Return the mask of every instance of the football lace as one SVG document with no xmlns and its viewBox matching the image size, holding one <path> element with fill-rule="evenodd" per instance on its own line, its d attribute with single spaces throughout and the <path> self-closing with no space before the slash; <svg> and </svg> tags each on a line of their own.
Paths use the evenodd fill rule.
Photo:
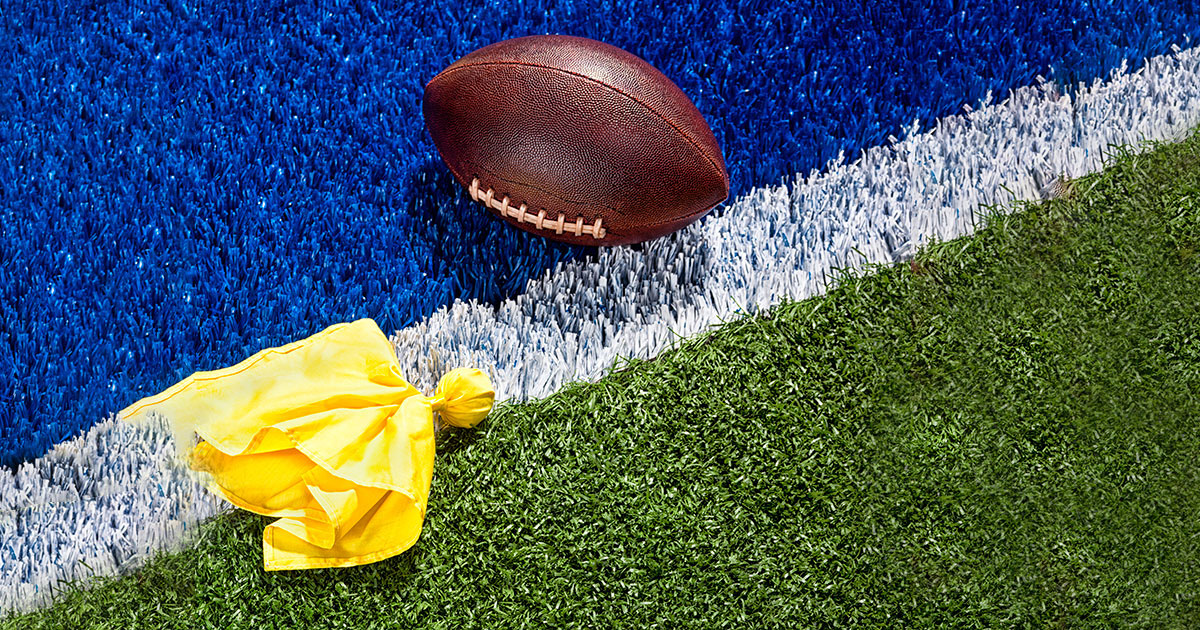
<svg viewBox="0 0 1200 630">
<path fill-rule="evenodd" d="M 569 233 L 578 236 L 589 235 L 598 240 L 604 238 L 608 231 L 602 226 L 602 219 L 598 218 L 592 223 L 585 223 L 582 215 L 569 223 L 564 214 L 559 214 L 557 219 L 547 221 L 545 208 L 535 214 L 528 211 L 527 205 L 523 203 L 515 207 L 511 203 L 510 198 L 506 195 L 497 201 L 493 188 L 481 191 L 478 177 L 474 177 L 468 190 L 473 200 L 498 211 L 501 217 L 511 218 L 520 223 L 528 223 L 540 230 L 552 230 L 557 234 Z"/>
</svg>

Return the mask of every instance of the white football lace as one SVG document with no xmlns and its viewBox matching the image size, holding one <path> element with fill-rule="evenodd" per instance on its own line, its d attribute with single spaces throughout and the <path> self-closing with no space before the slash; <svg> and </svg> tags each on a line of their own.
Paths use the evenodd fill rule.
<svg viewBox="0 0 1200 630">
<path fill-rule="evenodd" d="M 473 200 L 498 211 L 502 217 L 515 219 L 519 223 L 530 223 L 540 230 L 552 230 L 557 234 L 569 233 L 578 236 L 589 235 L 598 240 L 604 238 L 607 232 L 602 226 L 602 218 L 597 218 L 593 223 L 585 224 L 581 216 L 570 222 L 561 213 L 556 220 L 546 220 L 546 212 L 543 208 L 536 214 L 528 212 L 527 205 L 523 203 L 516 207 L 512 207 L 510 199 L 506 194 L 501 200 L 496 200 L 492 187 L 481 192 L 478 177 L 472 179 L 469 191 Z"/>
</svg>

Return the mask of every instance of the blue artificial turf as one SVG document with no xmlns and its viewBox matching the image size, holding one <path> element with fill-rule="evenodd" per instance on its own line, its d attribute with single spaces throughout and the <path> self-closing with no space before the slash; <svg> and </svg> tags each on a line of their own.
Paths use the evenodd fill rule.
<svg viewBox="0 0 1200 630">
<path fill-rule="evenodd" d="M 227 366 L 264 347 L 289 342 L 337 322 L 372 316 L 386 330 L 401 328 L 459 297 L 494 301 L 514 293 L 556 263 L 588 253 L 531 237 L 487 216 L 458 190 L 433 148 L 419 112 L 422 87 L 440 68 L 476 48 L 511 36 L 565 32 L 607 41 L 644 57 L 678 83 L 710 121 L 726 155 L 734 195 L 880 143 L 916 118 L 925 124 L 1045 75 L 1069 82 L 1104 76 L 1124 59 L 1136 61 L 1200 37 L 1200 9 L 1180 0 L 1051 0 L 1018 7 L 1007 1 L 925 0 L 647 3 L 579 2 L 374 3 L 367 0 L 90 3 L 0 1 L 0 465 L 29 459 L 146 394 L 157 392 L 193 371 Z"/>
</svg>

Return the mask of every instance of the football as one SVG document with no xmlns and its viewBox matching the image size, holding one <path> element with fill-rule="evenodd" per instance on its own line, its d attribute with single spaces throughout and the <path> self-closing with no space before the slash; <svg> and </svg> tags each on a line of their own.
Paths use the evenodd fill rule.
<svg viewBox="0 0 1200 630">
<path fill-rule="evenodd" d="M 677 85 L 641 58 L 610 45 L 581 37 L 547 35 L 516 38 L 486 46 L 458 60 L 431 79 L 424 89 L 423 112 L 435 146 L 453 175 L 475 201 L 513 225 L 534 234 L 571 244 L 608 246 L 636 243 L 668 234 L 700 218 L 728 197 L 729 181 L 719 145 L 701 113 Z"/>
</svg>

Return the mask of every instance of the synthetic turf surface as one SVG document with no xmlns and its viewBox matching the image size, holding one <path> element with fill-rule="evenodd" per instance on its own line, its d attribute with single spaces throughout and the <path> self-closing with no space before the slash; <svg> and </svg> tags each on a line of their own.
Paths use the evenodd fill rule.
<svg viewBox="0 0 1200 630">
<path fill-rule="evenodd" d="M 576 385 L 540 402 L 500 407 L 476 432 L 461 432 L 441 441 L 426 531 L 415 548 L 387 562 L 346 570 L 264 574 L 260 567 L 263 518 L 239 512 L 210 521 L 193 551 L 159 558 L 139 573 L 69 597 L 66 603 L 0 627 L 216 627 L 251 628 L 277 624 L 355 628 L 418 626 L 454 628 L 519 626 L 686 627 L 1194 627 L 1200 623 L 1200 464 L 1200 324 L 1200 139 L 1199 135 L 1141 156 L 1122 154 L 1113 170 L 1073 182 L 1066 197 L 995 218 L 974 236 L 932 246 L 911 262 L 843 281 L 827 295 L 732 321 L 650 361 L 633 362 L 595 384 Z"/>
<path fill-rule="evenodd" d="M 1010 1 L 895 0 L 865 4 L 836 1 L 663 3 L 481 2 L 376 4 L 368 1 L 91 3 L 44 1 L 0 4 L 0 454 L 0 466 L 36 456 L 142 396 L 155 393 L 196 370 L 228 366 L 262 348 L 291 342 L 338 322 L 372 316 L 387 330 L 399 329 L 458 297 L 495 300 L 518 291 L 558 261 L 582 254 L 509 229 L 466 201 L 436 157 L 418 112 L 422 86 L 437 70 L 478 46 L 523 34 L 559 32 L 599 38 L 642 55 L 682 86 L 712 123 L 730 168 L 735 194 L 819 167 L 839 153 L 878 145 L 918 118 L 926 124 L 980 101 L 989 90 L 998 98 L 1042 74 L 1066 83 L 1102 76 L 1127 58 L 1132 64 L 1200 37 L 1200 18 L 1191 2 L 1053 0 L 1015 9 Z"/>
</svg>

